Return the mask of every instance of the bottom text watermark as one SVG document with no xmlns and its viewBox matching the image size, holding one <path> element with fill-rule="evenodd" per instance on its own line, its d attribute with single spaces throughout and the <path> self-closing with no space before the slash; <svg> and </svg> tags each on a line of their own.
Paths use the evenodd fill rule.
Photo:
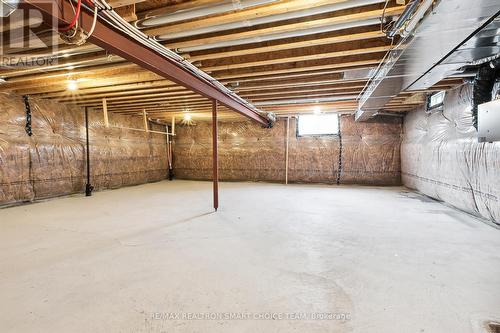
<svg viewBox="0 0 500 333">
<path fill-rule="evenodd" d="M 350 313 L 315 312 L 310 313 L 300 312 L 230 312 L 153 312 L 151 316 L 152 320 L 167 320 L 171 321 L 182 320 L 222 320 L 226 321 L 233 320 L 333 320 L 346 321 L 351 319 Z"/>
</svg>

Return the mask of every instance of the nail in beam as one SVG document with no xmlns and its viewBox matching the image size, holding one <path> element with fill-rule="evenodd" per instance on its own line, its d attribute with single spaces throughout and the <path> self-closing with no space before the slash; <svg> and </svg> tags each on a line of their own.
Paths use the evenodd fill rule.
<svg viewBox="0 0 500 333">
<path fill-rule="evenodd" d="M 212 104 L 212 123 L 213 145 L 213 201 L 215 212 L 218 208 L 218 137 L 217 114 L 217 101 L 213 99 Z"/>
</svg>

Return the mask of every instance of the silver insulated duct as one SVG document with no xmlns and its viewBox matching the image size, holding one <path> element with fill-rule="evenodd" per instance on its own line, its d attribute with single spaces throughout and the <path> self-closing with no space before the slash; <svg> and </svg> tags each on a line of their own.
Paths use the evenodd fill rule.
<svg viewBox="0 0 500 333">
<path fill-rule="evenodd" d="M 157 36 L 157 39 L 163 41 L 186 37 L 235 29 L 249 27 L 292 19 L 321 14 L 352 8 L 380 3 L 384 2 L 386 0 L 351 0 L 322 6 L 280 14 L 270 15 L 253 19 L 246 20 L 224 24 L 216 25 L 173 33 Z"/>
<path fill-rule="evenodd" d="M 161 15 L 155 16 L 157 15 L 148 16 L 147 13 L 145 18 L 140 20 L 135 23 L 136 27 L 143 28 L 151 27 L 161 25 L 169 24 L 177 22 L 201 17 L 211 15 L 224 13 L 236 10 L 241 10 L 253 7 L 277 2 L 279 0 L 233 0 L 233 1 L 215 5 L 191 9 L 182 10 L 169 14 Z"/>
<path fill-rule="evenodd" d="M 389 53 L 384 62 L 375 73 L 360 96 L 356 120 L 366 120 L 377 114 L 390 100 L 402 91 L 420 90 L 428 88 L 445 78 L 455 76 L 460 73 L 465 66 L 472 65 L 500 52 L 498 34 L 500 26 L 500 0 L 441 0 L 436 2 L 431 0 L 422 0 L 417 11 L 404 26 L 406 30 L 402 32 L 403 40 Z M 428 7 L 431 12 L 423 16 Z"/>
</svg>

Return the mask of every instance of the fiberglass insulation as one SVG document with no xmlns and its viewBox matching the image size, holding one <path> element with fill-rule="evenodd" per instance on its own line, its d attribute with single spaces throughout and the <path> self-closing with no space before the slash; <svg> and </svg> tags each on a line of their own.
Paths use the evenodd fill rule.
<svg viewBox="0 0 500 333">
<path fill-rule="evenodd" d="M 0 204 L 9 204 L 75 193 L 84 191 L 86 174 L 84 113 L 81 109 L 43 100 L 30 99 L 32 115 L 32 128 L 33 136 L 28 136 L 25 130 L 26 120 L 24 103 L 21 96 L 15 95 L 0 94 Z M 138 184 L 165 179 L 167 172 L 167 159 L 165 135 L 115 128 L 104 128 L 102 112 L 91 111 L 89 118 L 91 177 L 91 183 L 98 189 L 115 188 L 128 185 Z M 122 116 L 110 114 L 110 122 L 112 126 L 142 128 L 143 124 L 141 117 Z"/>
</svg>

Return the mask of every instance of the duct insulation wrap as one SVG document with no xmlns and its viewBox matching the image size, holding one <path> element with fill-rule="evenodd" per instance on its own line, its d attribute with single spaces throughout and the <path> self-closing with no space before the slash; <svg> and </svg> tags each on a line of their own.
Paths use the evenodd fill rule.
<svg viewBox="0 0 500 333">
<path fill-rule="evenodd" d="M 296 132 L 297 124 L 294 118 L 290 119 L 289 148 L 289 181 L 297 183 L 321 183 L 336 184 L 339 169 L 339 154 L 341 154 L 340 184 L 401 185 L 400 168 L 400 148 L 402 128 L 402 119 L 393 117 L 376 119 L 361 123 L 355 122 L 353 116 L 341 116 L 342 150 L 338 136 L 309 136 L 297 137 Z M 221 180 L 230 181 L 258 181 L 285 182 L 286 126 L 286 119 L 279 118 L 271 129 L 266 129 L 259 125 L 249 121 L 220 121 L 218 130 L 219 174 Z M 210 180 L 212 173 L 211 146 L 211 122 L 197 122 L 197 126 L 181 126 L 176 128 L 174 172 L 179 179 Z"/>
<path fill-rule="evenodd" d="M 29 137 L 25 130 L 26 119 L 24 102 L 21 96 L 0 94 L 0 103 L 2 111 L 0 115 L 0 205 L 17 203 L 76 193 L 83 193 L 86 181 L 85 138 L 84 112 L 78 108 L 33 98 L 29 98 L 32 114 L 32 128 L 33 136 Z M 104 127 L 102 111 L 89 111 L 89 116 L 91 181 L 97 190 L 145 183 L 165 179 L 168 173 L 165 135 L 122 129 Z M 143 118 L 110 114 L 110 125 L 143 129 Z M 153 130 L 165 130 L 160 126 L 152 126 Z"/>
<path fill-rule="evenodd" d="M 406 115 L 404 125 L 404 137 L 401 151 L 403 184 L 408 187 L 419 191 L 428 196 L 445 202 L 460 209 L 493 222 L 500 225 L 500 143 L 479 143 L 476 130 L 473 125 L 473 108 L 472 85 L 464 85 L 458 88 L 448 91 L 445 98 L 443 111 L 427 114 L 422 107 Z"/>
</svg>

